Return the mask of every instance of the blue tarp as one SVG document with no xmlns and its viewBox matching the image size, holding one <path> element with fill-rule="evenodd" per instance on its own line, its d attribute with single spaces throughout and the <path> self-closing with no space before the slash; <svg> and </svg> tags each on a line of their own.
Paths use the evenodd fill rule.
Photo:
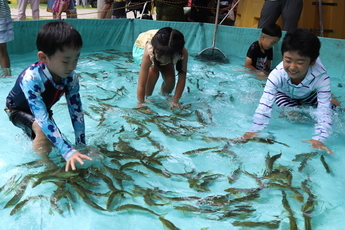
<svg viewBox="0 0 345 230">
<path fill-rule="evenodd" d="M 84 48 L 91 49 L 94 47 L 98 49 L 103 48 L 116 49 L 126 51 L 131 51 L 134 41 L 139 33 L 152 29 L 158 29 L 167 26 L 180 30 L 185 35 L 186 47 L 189 51 L 189 53 L 196 54 L 205 48 L 212 46 L 214 24 L 204 23 L 159 21 L 135 19 L 67 19 L 65 20 L 75 26 L 81 34 L 84 42 Z M 219 25 L 217 30 L 216 47 L 223 51 L 229 57 L 231 65 L 231 57 L 242 58 L 244 59 L 248 48 L 251 43 L 259 38 L 261 31 L 260 29 L 247 28 Z M 41 26 L 49 20 L 41 20 L 37 21 L 14 21 L 15 40 L 7 44 L 10 54 L 20 54 L 32 52 L 36 50 L 35 42 L 37 33 Z M 321 54 L 322 61 L 328 70 L 330 75 L 345 76 L 345 66 L 343 63 L 345 60 L 345 40 L 341 39 L 326 38 L 320 37 L 322 43 Z M 281 41 L 275 47 L 273 65 L 279 64 L 281 58 L 280 49 Z"/>
</svg>

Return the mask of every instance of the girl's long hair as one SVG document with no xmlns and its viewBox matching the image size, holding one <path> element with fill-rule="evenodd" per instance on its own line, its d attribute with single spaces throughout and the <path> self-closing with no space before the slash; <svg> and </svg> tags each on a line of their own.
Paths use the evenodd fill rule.
<svg viewBox="0 0 345 230">
<path fill-rule="evenodd" d="M 154 36 L 151 41 L 152 47 L 153 45 L 153 51 L 156 57 L 164 56 L 168 56 L 171 58 L 171 62 L 173 62 L 173 60 L 176 54 L 177 54 L 182 57 L 182 51 L 185 44 L 184 35 L 179 31 L 170 27 L 165 27 L 158 30 L 158 31 Z M 179 60 L 176 65 L 176 70 L 180 73 L 182 70 L 182 65 L 181 60 Z M 159 69 L 161 69 L 160 63 L 155 58 L 154 61 L 154 65 Z"/>
</svg>

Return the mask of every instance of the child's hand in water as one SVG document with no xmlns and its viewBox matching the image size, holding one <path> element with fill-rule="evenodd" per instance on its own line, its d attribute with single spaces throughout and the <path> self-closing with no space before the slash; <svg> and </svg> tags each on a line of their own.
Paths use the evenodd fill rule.
<svg viewBox="0 0 345 230">
<path fill-rule="evenodd" d="M 256 132 L 246 132 L 241 138 L 245 140 L 247 140 L 254 137 L 258 136 L 258 133 Z"/>
<path fill-rule="evenodd" d="M 320 141 L 316 140 L 306 140 L 301 142 L 308 142 L 312 144 L 311 147 L 316 149 L 321 150 L 323 149 L 326 150 L 327 153 L 330 154 L 334 155 L 334 152 L 332 151 Z"/>
<path fill-rule="evenodd" d="M 78 162 L 82 165 L 84 164 L 83 159 L 85 159 L 91 161 L 92 161 L 92 158 L 88 157 L 88 156 L 81 153 L 77 151 L 78 152 L 73 153 L 67 161 L 65 168 L 66 173 L 71 167 L 72 170 L 76 170 L 76 166 L 75 163 Z"/>
<path fill-rule="evenodd" d="M 145 107 L 144 103 L 138 102 L 137 106 L 138 108 L 142 108 Z"/>
<path fill-rule="evenodd" d="M 182 108 L 182 104 L 178 103 L 179 102 L 170 101 L 170 107 L 173 108 Z"/>
</svg>

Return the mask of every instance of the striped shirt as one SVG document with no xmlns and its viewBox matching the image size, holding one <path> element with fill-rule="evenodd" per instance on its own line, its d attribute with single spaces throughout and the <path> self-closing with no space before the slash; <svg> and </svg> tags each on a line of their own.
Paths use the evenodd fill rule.
<svg viewBox="0 0 345 230">
<path fill-rule="evenodd" d="M 267 80 L 266 85 L 258 106 L 253 117 L 253 122 L 250 132 L 257 132 L 263 130 L 269 123 L 271 116 L 271 112 L 273 104 L 275 101 L 277 92 L 281 92 L 294 99 L 302 99 L 308 97 L 312 91 L 317 91 L 317 107 L 315 110 L 316 123 L 312 139 L 316 140 L 323 141 L 332 133 L 332 123 L 333 111 L 331 108 L 331 87 L 330 78 L 327 73 L 327 72 L 319 58 L 318 57 L 315 64 L 309 67 L 306 76 L 300 84 L 296 85 L 292 84 L 290 78 L 283 67 L 283 62 L 280 63 L 270 74 Z"/>
<path fill-rule="evenodd" d="M 11 12 L 8 4 L 8 0 L 0 0 L 0 19 L 6 19 L 11 18 Z"/>
</svg>

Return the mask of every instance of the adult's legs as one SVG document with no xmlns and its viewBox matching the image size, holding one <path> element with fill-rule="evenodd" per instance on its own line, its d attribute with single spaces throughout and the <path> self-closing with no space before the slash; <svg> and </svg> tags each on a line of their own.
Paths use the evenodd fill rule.
<svg viewBox="0 0 345 230">
<path fill-rule="evenodd" d="M 70 0 L 70 3 L 67 10 L 66 11 L 66 17 L 69 18 L 77 18 L 77 8 L 76 10 L 74 0 Z"/>
<path fill-rule="evenodd" d="M 303 8 L 303 0 L 284 0 L 283 9 L 282 8 L 283 24 L 283 30 L 288 31 L 292 30 L 296 28 Z"/>
<path fill-rule="evenodd" d="M 57 13 L 57 18 L 61 18 L 62 12 L 66 11 L 68 8 L 68 3 L 64 1 L 61 1 L 59 8 L 59 11 Z"/>
<path fill-rule="evenodd" d="M 33 20 L 39 20 L 39 6 L 40 0 L 30 0 L 30 5 L 31 7 Z"/>
<path fill-rule="evenodd" d="M 105 2 L 104 6 L 100 15 L 100 18 L 103 19 L 107 18 L 108 13 L 111 8 L 113 4 L 113 0 L 105 0 Z"/>
<path fill-rule="evenodd" d="M 267 0 L 264 3 L 260 13 L 260 18 L 258 24 L 258 28 L 262 28 L 266 26 L 271 24 L 276 23 L 277 19 L 278 19 L 282 12 L 282 1 L 278 0 L 275 1 Z"/>
<path fill-rule="evenodd" d="M 28 0 L 18 0 L 18 20 L 23 21 L 21 20 L 26 20 L 26 13 L 25 13 L 28 2 Z"/>
<path fill-rule="evenodd" d="M 66 17 L 69 18 L 77 18 L 77 12 L 76 8 L 72 9 L 68 9 L 66 12 Z"/>
</svg>

